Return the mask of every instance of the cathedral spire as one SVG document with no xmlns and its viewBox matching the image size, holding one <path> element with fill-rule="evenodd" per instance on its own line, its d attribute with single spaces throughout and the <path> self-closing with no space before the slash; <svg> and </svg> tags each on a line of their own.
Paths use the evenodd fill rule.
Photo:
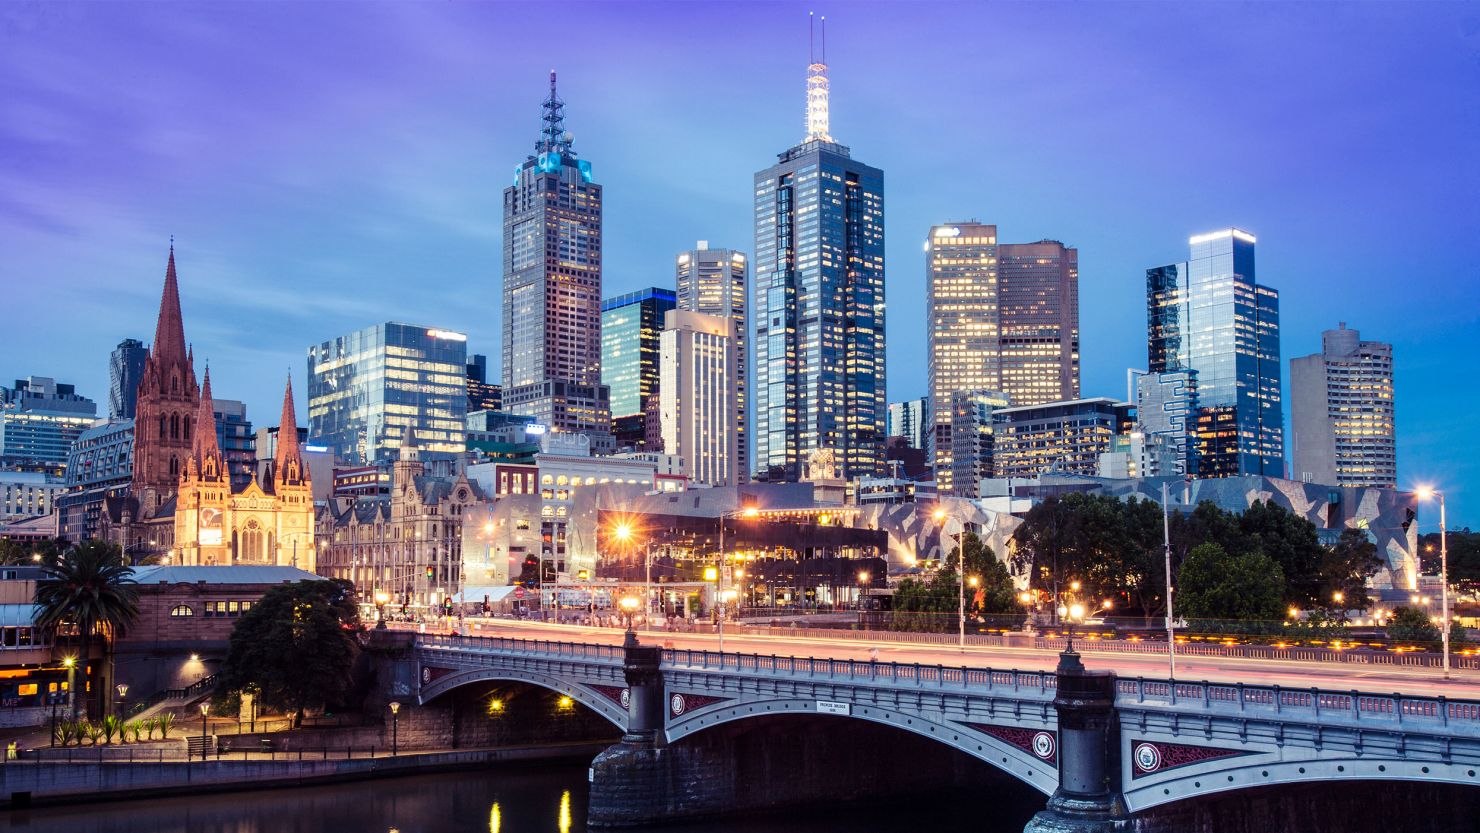
<svg viewBox="0 0 1480 833">
<path fill-rule="evenodd" d="M 274 480 L 278 483 L 301 480 L 303 468 L 296 419 L 296 415 L 290 373 L 285 390 L 274 457 L 273 472 Z"/>
<path fill-rule="evenodd" d="M 198 412 L 194 429 L 193 455 L 203 468 L 208 457 L 220 457 L 220 452 L 217 440 L 216 428 L 208 365 L 205 369 Z"/>
<path fill-rule="evenodd" d="M 167 366 L 174 363 L 187 361 L 187 346 L 185 341 L 179 295 L 173 241 L 170 247 L 166 276 L 160 304 L 155 337 L 150 349 L 151 357 L 160 366 Z"/>
</svg>

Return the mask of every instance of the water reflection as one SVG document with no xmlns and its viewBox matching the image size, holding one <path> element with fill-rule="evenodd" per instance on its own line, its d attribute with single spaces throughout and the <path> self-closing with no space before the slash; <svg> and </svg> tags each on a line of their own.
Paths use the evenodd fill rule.
<svg viewBox="0 0 1480 833">
<path fill-rule="evenodd" d="M 179 797 L 0 813 L 0 829 L 40 833 L 484 833 L 585 833 L 587 793 L 585 766 L 545 766 L 446 773 L 295 789 Z M 970 799 L 933 797 L 892 802 L 886 807 L 850 806 L 806 813 L 783 813 L 760 818 L 726 819 L 697 825 L 661 828 L 666 833 L 896 833 L 902 829 L 938 833 L 1018 833 L 1042 800 L 1031 794 L 1016 793 L 984 799 L 979 793 Z"/>
</svg>

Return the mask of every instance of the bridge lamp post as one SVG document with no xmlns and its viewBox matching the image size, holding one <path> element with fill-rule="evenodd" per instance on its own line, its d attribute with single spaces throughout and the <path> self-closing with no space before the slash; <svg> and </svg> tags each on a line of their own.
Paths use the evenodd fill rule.
<svg viewBox="0 0 1480 833">
<path fill-rule="evenodd" d="M 1073 627 L 1075 622 L 1084 620 L 1085 608 L 1081 603 L 1072 603 L 1058 606 L 1058 614 L 1065 622 L 1067 626 L 1067 645 L 1065 653 L 1074 654 L 1073 641 Z"/>
<path fill-rule="evenodd" d="M 392 700 L 388 704 L 393 720 L 393 747 L 392 752 L 393 756 L 398 755 L 398 715 L 401 704 L 399 701 Z"/>
<path fill-rule="evenodd" d="M 72 719 L 75 720 L 77 716 L 76 702 L 75 697 L 75 673 L 77 660 L 75 656 L 68 656 L 63 658 L 63 664 L 67 670 L 67 697 L 66 708 Z"/>
<path fill-rule="evenodd" d="M 385 591 L 377 591 L 374 595 L 374 602 L 377 609 L 377 621 L 376 630 L 383 630 L 387 629 L 385 613 L 385 608 L 391 599 Z"/>
<path fill-rule="evenodd" d="M 634 634 L 634 617 L 637 610 L 642 603 L 639 599 L 633 596 L 626 596 L 621 599 L 619 603 L 623 613 L 627 621 L 627 626 L 626 630 L 628 634 Z"/>
<path fill-rule="evenodd" d="M 857 610 L 863 610 L 863 598 L 865 589 L 867 588 L 871 579 L 871 575 L 868 570 L 858 571 L 857 577 L 859 588 L 857 602 Z"/>
<path fill-rule="evenodd" d="M 1449 603 L 1447 561 L 1447 538 L 1445 493 L 1427 485 L 1418 488 L 1415 492 L 1416 497 L 1423 501 L 1437 499 L 1440 511 L 1441 597 L 1441 614 L 1442 620 L 1441 629 L 1443 677 L 1448 680 L 1450 676 L 1450 640 L 1451 618 Z"/>
</svg>

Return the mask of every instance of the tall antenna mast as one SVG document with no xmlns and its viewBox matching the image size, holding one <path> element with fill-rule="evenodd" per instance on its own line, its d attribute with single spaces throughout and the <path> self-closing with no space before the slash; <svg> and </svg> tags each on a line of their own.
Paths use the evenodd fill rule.
<svg viewBox="0 0 1480 833">
<path fill-rule="evenodd" d="M 820 19 L 822 39 L 821 46 L 821 60 L 814 52 L 815 43 L 813 38 L 812 13 L 809 13 L 809 61 L 807 82 L 806 137 L 804 141 L 833 141 L 829 133 L 829 84 L 825 59 L 825 15 Z"/>
<path fill-rule="evenodd" d="M 537 153 L 555 151 L 571 154 L 571 145 L 569 134 L 565 131 L 563 119 L 563 101 L 558 97 L 556 83 L 556 71 L 552 69 L 549 76 L 550 81 L 549 96 L 542 105 L 543 113 L 542 117 L 543 125 L 540 139 L 536 144 Z"/>
</svg>

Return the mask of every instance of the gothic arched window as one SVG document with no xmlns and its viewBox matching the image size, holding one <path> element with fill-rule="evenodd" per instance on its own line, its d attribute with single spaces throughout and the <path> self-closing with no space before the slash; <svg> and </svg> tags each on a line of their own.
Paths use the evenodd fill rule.
<svg viewBox="0 0 1480 833">
<path fill-rule="evenodd" d="M 191 417 L 187 415 L 184 417 L 183 424 L 183 439 L 187 440 L 191 440 Z"/>
<path fill-rule="evenodd" d="M 170 433 L 172 439 L 178 439 L 179 437 L 180 429 L 179 414 L 172 414 L 170 418 Z"/>
<path fill-rule="evenodd" d="M 165 415 L 160 415 L 159 420 L 159 439 L 164 440 L 167 436 L 167 428 L 166 424 L 167 422 Z"/>
<path fill-rule="evenodd" d="M 172 455 L 169 468 L 171 477 L 179 475 L 179 465 L 178 458 Z"/>
</svg>

